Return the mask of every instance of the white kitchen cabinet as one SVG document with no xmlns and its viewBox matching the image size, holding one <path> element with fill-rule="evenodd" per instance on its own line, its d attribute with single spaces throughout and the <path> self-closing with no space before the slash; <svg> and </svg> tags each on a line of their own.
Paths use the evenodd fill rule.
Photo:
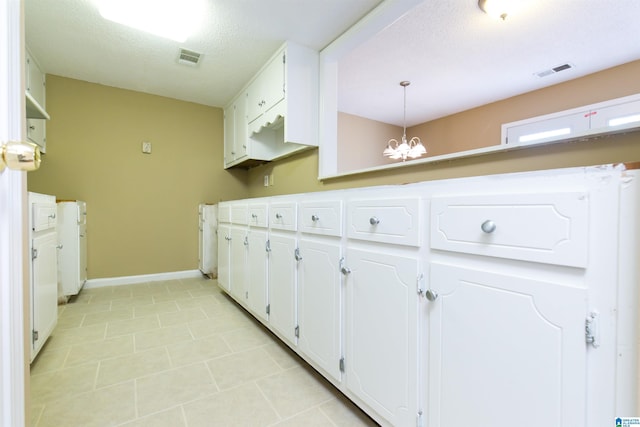
<svg viewBox="0 0 640 427">
<path fill-rule="evenodd" d="M 26 133 L 28 140 L 36 144 L 40 147 L 41 152 L 46 153 L 46 119 L 50 118 L 46 111 L 46 78 L 40 67 L 35 59 L 27 48 L 25 51 L 25 85 L 27 128 Z"/>
<path fill-rule="evenodd" d="M 297 302 L 299 337 L 298 344 L 300 352 L 307 356 L 336 381 L 341 381 L 340 360 L 342 356 L 342 286 L 340 268 L 340 261 L 342 257 L 342 249 L 339 241 L 312 239 L 306 237 L 299 240 L 298 282 L 298 297 Z"/>
<path fill-rule="evenodd" d="M 268 234 L 267 230 L 268 220 L 268 207 L 266 202 L 254 202 L 248 205 L 248 217 L 249 225 L 247 233 L 247 256 L 246 305 L 248 309 L 262 321 L 265 322 L 269 320 L 267 311 L 268 301 L 268 255 L 267 248 Z"/>
<path fill-rule="evenodd" d="M 272 315 L 262 322 L 329 381 L 381 425 L 438 427 L 464 425 L 512 426 L 515 419 L 524 426 L 571 426 L 600 427 L 621 414 L 638 414 L 638 348 L 640 281 L 637 259 L 640 248 L 640 191 L 638 170 L 632 164 L 591 167 L 433 181 L 400 186 L 386 186 L 273 197 L 249 209 L 247 232 L 259 234 L 258 247 L 268 229 L 268 304 Z"/>
<path fill-rule="evenodd" d="M 318 145 L 318 86 L 318 52 L 288 41 L 278 50 L 225 109 L 225 167 L 248 167 L 287 156 L 304 149 Z M 240 148 L 237 135 L 242 135 L 245 147 Z M 231 116 L 234 111 L 235 125 L 231 125 Z M 239 108 L 244 108 L 244 114 L 238 115 Z M 230 136 L 233 128 L 236 136 Z"/>
<path fill-rule="evenodd" d="M 247 282 L 247 252 L 248 240 L 246 227 L 232 225 L 230 228 L 230 257 L 231 261 L 230 266 L 230 291 L 236 300 L 243 300 L 245 297 Z"/>
<path fill-rule="evenodd" d="M 29 192 L 30 247 L 31 259 L 30 271 L 31 281 L 30 327 L 31 331 L 31 361 L 33 361 L 53 330 L 57 322 L 58 286 L 58 268 L 57 263 L 58 239 L 56 230 L 57 220 L 57 209 L 55 196 Z"/>
<path fill-rule="evenodd" d="M 507 426 L 517 419 L 521 426 L 585 426 L 585 400 L 577 397 L 586 394 L 586 346 L 584 334 L 587 299 L 586 290 L 527 277 L 494 273 L 458 265 L 435 263 L 430 264 L 430 284 L 438 296 L 431 304 L 428 325 L 430 341 L 428 362 L 429 382 L 429 404 L 427 410 L 430 426 L 474 425 Z"/>
<path fill-rule="evenodd" d="M 224 159 L 225 167 L 245 158 L 248 156 L 247 124 L 246 111 L 246 96 L 242 94 L 234 99 L 229 106 L 224 109 Z"/>
<path fill-rule="evenodd" d="M 86 201 L 61 201 L 57 203 L 58 220 L 57 227 L 59 244 L 58 261 L 59 296 L 69 296 L 78 294 L 86 282 L 87 278 L 87 216 Z"/>
<path fill-rule="evenodd" d="M 295 234 L 291 233 L 273 233 L 269 234 L 268 251 L 268 284 L 269 306 L 269 323 L 276 333 L 287 341 L 289 345 L 295 346 L 297 342 L 297 333 L 296 329 L 297 323 L 297 267 L 295 259 L 297 251 L 297 244 Z"/>
<path fill-rule="evenodd" d="M 218 204 L 218 215 L 217 236 L 218 276 L 217 278 L 219 286 L 228 292 L 230 288 L 230 284 L 231 278 L 230 273 L 231 251 L 230 241 L 231 235 L 230 231 L 231 213 L 231 207 L 229 202 L 222 202 Z"/>
<path fill-rule="evenodd" d="M 200 204 L 198 208 L 199 212 L 199 270 L 205 275 L 213 278 L 217 277 L 217 226 L 218 222 L 217 217 L 217 204 Z"/>
</svg>

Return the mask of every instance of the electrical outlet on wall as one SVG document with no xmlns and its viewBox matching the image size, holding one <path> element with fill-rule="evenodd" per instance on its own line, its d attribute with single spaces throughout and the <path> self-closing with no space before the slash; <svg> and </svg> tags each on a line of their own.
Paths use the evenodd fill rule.
<svg viewBox="0 0 640 427">
<path fill-rule="evenodd" d="M 263 180 L 263 185 L 266 187 L 270 186 L 269 185 L 269 175 L 264 175 Z"/>
<path fill-rule="evenodd" d="M 152 147 L 151 142 L 145 141 L 143 141 L 142 144 L 142 152 L 146 154 L 151 154 L 152 150 Z"/>
</svg>

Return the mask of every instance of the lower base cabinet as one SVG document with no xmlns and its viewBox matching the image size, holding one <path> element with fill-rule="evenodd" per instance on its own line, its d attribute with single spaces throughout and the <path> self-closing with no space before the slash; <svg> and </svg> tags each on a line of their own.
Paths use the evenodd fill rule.
<svg viewBox="0 0 640 427">
<path fill-rule="evenodd" d="M 341 248 L 339 242 L 322 242 L 305 239 L 301 239 L 299 243 L 298 282 L 298 325 L 299 331 L 298 348 L 300 352 L 315 362 L 317 366 L 333 379 L 337 381 L 341 380 L 340 360 L 342 356 L 342 315 L 341 310 L 342 276 L 340 270 Z"/>
<path fill-rule="evenodd" d="M 253 222 L 228 220 L 220 225 L 219 285 L 352 401 L 383 426 L 406 427 L 510 426 L 545 427 L 601 427 L 620 417 L 639 415 L 639 328 L 640 274 L 637 261 L 640 250 L 640 171 L 607 164 L 605 166 L 437 181 L 407 185 L 275 197 L 258 201 L 267 213 L 256 208 L 249 216 Z"/>
<path fill-rule="evenodd" d="M 415 425 L 418 401 L 418 332 L 416 280 L 419 274 L 417 258 L 370 250 L 348 248 L 345 264 L 350 271 L 345 281 L 346 293 L 345 377 L 347 388 L 390 423 L 395 426 Z"/>
<path fill-rule="evenodd" d="M 503 425 L 501 420 L 517 420 L 518 425 L 536 427 L 586 426 L 584 397 L 586 393 L 586 346 L 584 334 L 586 309 L 586 290 L 538 280 L 437 263 L 432 263 L 429 268 L 431 288 L 438 298 L 427 303 L 429 313 L 428 394 L 428 410 L 429 426 L 462 426 L 467 425 L 490 426 Z"/>
<path fill-rule="evenodd" d="M 268 272 L 269 314 L 269 323 L 274 330 L 291 345 L 297 345 L 297 319 L 296 306 L 297 292 L 296 283 L 297 269 L 295 258 L 297 248 L 295 235 L 288 233 L 271 234 L 269 238 Z"/>
</svg>

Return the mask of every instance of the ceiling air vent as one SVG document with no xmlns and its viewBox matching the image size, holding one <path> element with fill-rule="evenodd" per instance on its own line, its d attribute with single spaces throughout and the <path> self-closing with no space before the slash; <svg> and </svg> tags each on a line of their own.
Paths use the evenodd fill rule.
<svg viewBox="0 0 640 427">
<path fill-rule="evenodd" d="M 544 71 L 534 73 L 536 76 L 542 78 L 559 72 L 562 71 L 573 68 L 574 67 L 570 64 L 567 63 L 560 65 Z"/>
<path fill-rule="evenodd" d="M 201 54 L 197 52 L 181 48 L 179 54 L 177 62 L 180 64 L 194 66 L 198 65 L 201 58 Z"/>
</svg>

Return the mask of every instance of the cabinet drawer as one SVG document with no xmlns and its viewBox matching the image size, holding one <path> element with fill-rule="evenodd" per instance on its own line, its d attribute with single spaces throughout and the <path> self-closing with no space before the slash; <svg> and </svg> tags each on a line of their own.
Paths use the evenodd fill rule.
<svg viewBox="0 0 640 427">
<path fill-rule="evenodd" d="M 280 203 L 274 203 L 270 205 L 269 212 L 269 224 L 271 229 L 289 230 L 293 231 L 297 230 L 297 224 L 296 220 L 297 206 L 295 202 L 282 202 Z"/>
<path fill-rule="evenodd" d="M 235 203 L 231 205 L 231 223 L 239 225 L 248 225 L 248 205 L 243 203 L 239 204 Z"/>
<path fill-rule="evenodd" d="M 332 236 L 342 236 L 342 201 L 338 200 L 334 201 L 303 202 L 300 206 L 300 231 L 307 233 Z"/>
<path fill-rule="evenodd" d="M 267 207 L 267 203 L 261 203 L 259 204 L 250 204 L 248 207 L 248 218 L 250 226 L 266 228 L 268 226 Z"/>
<path fill-rule="evenodd" d="M 349 238 L 371 241 L 416 246 L 420 246 L 421 242 L 420 209 L 420 200 L 416 198 L 389 199 L 355 200 L 348 203 L 348 213 L 347 234 Z"/>
<path fill-rule="evenodd" d="M 227 203 L 219 203 L 218 206 L 218 222 L 223 223 L 230 223 L 231 221 L 231 206 Z"/>
<path fill-rule="evenodd" d="M 561 192 L 542 194 L 513 194 L 478 196 L 442 197 L 433 197 L 431 207 L 431 248 L 466 253 L 577 267 L 585 267 L 587 262 L 588 232 L 588 196 L 586 192 Z"/>
<path fill-rule="evenodd" d="M 32 203 L 33 215 L 33 222 L 32 226 L 34 231 L 38 231 L 45 230 L 51 228 L 55 228 L 57 221 L 57 205 L 49 203 Z"/>
</svg>

